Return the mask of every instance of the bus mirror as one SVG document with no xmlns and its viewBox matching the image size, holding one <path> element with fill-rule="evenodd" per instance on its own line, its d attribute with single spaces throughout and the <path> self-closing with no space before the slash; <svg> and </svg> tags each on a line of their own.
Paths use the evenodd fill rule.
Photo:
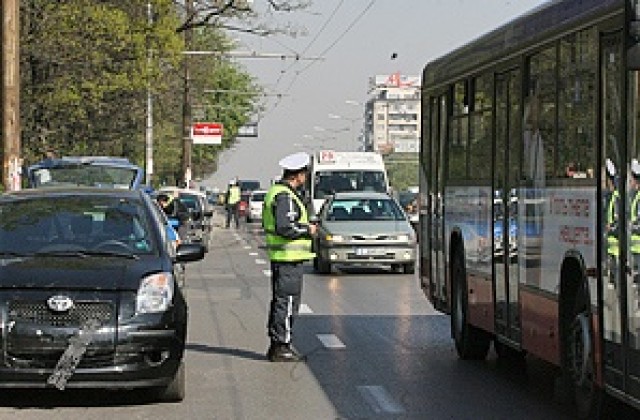
<svg viewBox="0 0 640 420">
<path fill-rule="evenodd" d="M 627 66 L 628 70 L 640 70 L 640 0 L 627 0 L 627 37 L 628 39 L 626 52 L 627 54 Z"/>
</svg>

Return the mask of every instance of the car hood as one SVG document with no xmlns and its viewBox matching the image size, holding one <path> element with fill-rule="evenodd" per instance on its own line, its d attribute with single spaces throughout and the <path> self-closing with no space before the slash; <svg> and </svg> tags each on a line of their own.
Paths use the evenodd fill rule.
<svg viewBox="0 0 640 420">
<path fill-rule="evenodd" d="M 152 260 L 156 263 L 144 258 L 137 260 L 121 258 L 103 257 L 21 257 L 19 258 L 6 258 L 0 259 L 0 288 L 57 288 L 107 290 L 120 290 L 124 289 L 137 290 L 141 280 L 147 273 L 161 271 L 156 257 Z"/>
<path fill-rule="evenodd" d="M 322 227 L 333 234 L 352 235 L 356 234 L 363 235 L 396 234 L 395 233 L 408 233 L 412 232 L 412 228 L 405 219 L 400 221 L 324 221 Z"/>
</svg>

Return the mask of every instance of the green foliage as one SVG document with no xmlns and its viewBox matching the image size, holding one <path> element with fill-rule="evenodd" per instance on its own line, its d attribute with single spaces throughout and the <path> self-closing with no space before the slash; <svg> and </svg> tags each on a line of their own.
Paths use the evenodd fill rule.
<svg viewBox="0 0 640 420">
<path fill-rule="evenodd" d="M 141 166 L 144 162 L 147 92 L 151 91 L 154 107 L 154 179 L 174 184 L 181 171 L 183 132 L 182 120 L 184 81 L 184 36 L 175 31 L 181 24 L 181 6 L 172 0 L 152 0 L 153 20 L 148 22 L 147 1 L 132 0 L 30 0 L 21 2 L 21 109 L 23 158 L 27 165 L 38 161 L 50 150 L 59 155 L 102 155 L 125 156 Z M 230 146 L 238 127 L 245 123 L 255 108 L 261 91 L 247 73 L 229 60 L 209 56 L 189 58 L 191 99 L 208 107 L 206 117 L 225 123 L 224 147 Z M 193 32 L 193 48 L 227 52 L 232 46 L 226 35 L 219 29 L 206 27 Z M 201 176 L 215 169 L 217 146 L 194 146 L 193 156 L 194 176 Z M 203 89 L 215 89 L 250 93 L 241 95 L 221 94 L 216 97 L 204 97 Z"/>
<path fill-rule="evenodd" d="M 385 157 L 385 163 L 391 187 L 396 191 L 402 191 L 406 190 L 411 186 L 415 186 L 419 184 L 418 165 L 418 157 L 414 154 L 405 154 L 395 153 Z"/>
</svg>

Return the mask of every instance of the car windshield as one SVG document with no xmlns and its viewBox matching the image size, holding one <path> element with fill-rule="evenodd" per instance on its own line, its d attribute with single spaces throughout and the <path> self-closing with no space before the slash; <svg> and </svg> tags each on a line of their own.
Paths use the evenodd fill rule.
<svg viewBox="0 0 640 420">
<path fill-rule="evenodd" d="M 255 190 L 260 189 L 260 182 L 255 180 L 241 180 L 239 182 L 241 190 L 242 191 L 251 191 Z"/>
<path fill-rule="evenodd" d="M 251 195 L 250 200 L 256 202 L 260 202 L 264 201 L 265 193 L 255 193 Z"/>
<path fill-rule="evenodd" d="M 326 211 L 325 216 L 326 220 L 337 221 L 368 221 L 393 220 L 395 221 L 406 220 L 404 214 L 395 201 L 388 199 L 337 199 L 332 201 L 330 208 Z"/>
<path fill-rule="evenodd" d="M 136 169 L 121 167 L 93 165 L 85 165 L 81 164 L 47 168 L 42 168 L 34 170 L 32 176 L 34 187 L 65 186 L 63 185 L 102 187 L 132 189 L 138 173 Z"/>
<path fill-rule="evenodd" d="M 43 197 L 0 201 L 0 253 L 28 254 L 55 252 L 109 251 L 127 254 L 145 254 L 155 251 L 148 220 L 145 216 L 141 202 L 114 197 L 82 195 Z"/>
<path fill-rule="evenodd" d="M 189 194 L 186 194 L 182 193 L 179 197 L 180 201 L 185 204 L 185 205 L 188 209 L 195 210 L 199 210 L 200 204 L 197 196 Z"/>
<path fill-rule="evenodd" d="M 361 191 L 372 191 L 386 193 L 386 188 L 385 177 L 383 171 L 320 171 L 316 172 L 314 179 L 315 184 L 314 189 L 314 199 L 323 199 L 325 196 L 334 194 L 338 192 Z"/>
</svg>

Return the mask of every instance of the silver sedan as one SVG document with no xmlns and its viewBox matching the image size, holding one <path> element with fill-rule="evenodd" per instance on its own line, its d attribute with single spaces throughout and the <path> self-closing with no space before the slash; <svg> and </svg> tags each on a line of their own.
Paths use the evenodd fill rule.
<svg viewBox="0 0 640 420">
<path fill-rule="evenodd" d="M 314 249 L 317 255 L 314 261 L 314 268 L 321 273 L 330 273 L 334 265 L 388 265 L 397 270 L 401 269 L 405 273 L 414 273 L 416 256 L 416 238 L 415 233 L 404 212 L 395 200 L 385 193 L 366 192 L 340 192 L 327 199 L 319 214 L 319 225 L 318 234 L 314 242 Z"/>
</svg>

